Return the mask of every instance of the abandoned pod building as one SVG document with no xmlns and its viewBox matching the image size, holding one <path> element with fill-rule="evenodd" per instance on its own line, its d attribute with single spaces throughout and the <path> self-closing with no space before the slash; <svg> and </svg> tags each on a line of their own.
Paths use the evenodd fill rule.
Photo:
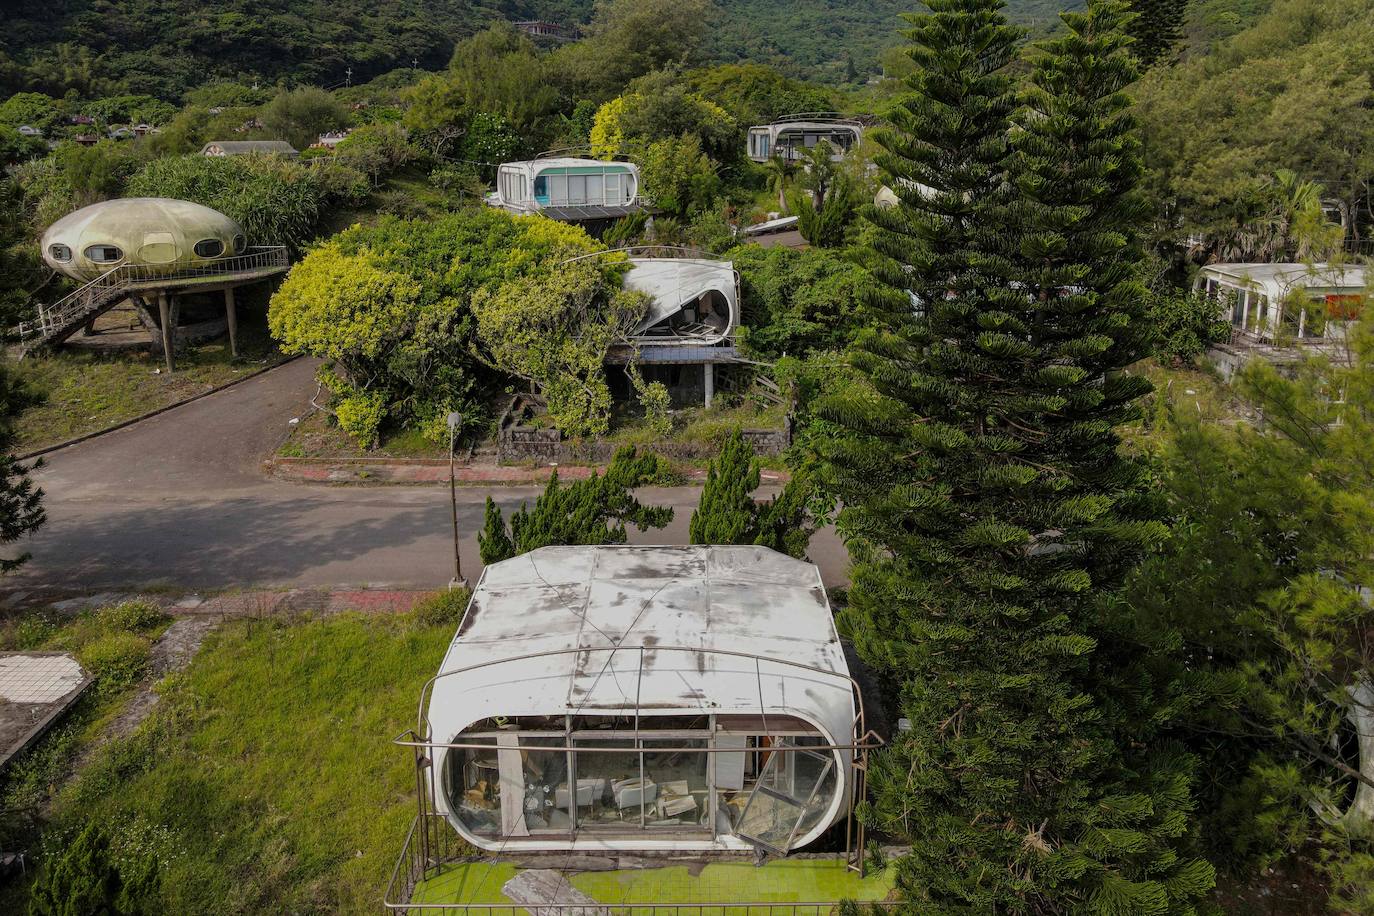
<svg viewBox="0 0 1374 916">
<path fill-rule="evenodd" d="M 492 851 L 614 850 L 647 852 L 765 850 L 779 854 L 808 845 L 850 814 L 868 749 L 880 742 L 864 725 L 863 696 L 850 673 L 817 567 L 759 546 L 638 547 L 546 547 L 486 568 L 440 669 L 422 694 L 419 729 L 397 740 L 416 749 L 423 816 L 439 817 L 471 845 Z"/>
<path fill-rule="evenodd" d="M 51 269 L 85 282 L 122 265 L 135 265 L 148 276 L 178 272 L 191 268 L 211 265 L 224 258 L 244 254 L 248 249 L 244 232 L 232 219 L 215 210 L 189 201 L 160 198 L 124 198 L 93 204 L 62 217 L 49 227 L 42 238 L 42 256 Z"/>
</svg>

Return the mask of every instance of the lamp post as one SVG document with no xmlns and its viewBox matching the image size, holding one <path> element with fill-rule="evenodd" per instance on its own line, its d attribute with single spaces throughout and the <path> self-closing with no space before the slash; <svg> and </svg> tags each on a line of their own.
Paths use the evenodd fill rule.
<svg viewBox="0 0 1374 916">
<path fill-rule="evenodd" d="M 450 588 L 467 588 L 468 584 L 462 573 L 459 544 L 458 518 L 456 496 L 455 454 L 456 434 L 462 423 L 462 415 L 457 412 L 450 412 L 447 417 L 447 424 L 450 435 L 449 452 L 451 508 L 452 519 L 455 574 L 450 584 Z"/>
</svg>

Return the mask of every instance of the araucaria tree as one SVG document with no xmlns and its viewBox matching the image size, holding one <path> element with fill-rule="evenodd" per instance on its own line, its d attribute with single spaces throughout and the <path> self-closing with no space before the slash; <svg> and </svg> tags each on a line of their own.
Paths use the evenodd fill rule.
<svg viewBox="0 0 1374 916">
<path fill-rule="evenodd" d="M 1111 643 L 1107 615 L 1126 572 L 1165 532 L 1147 495 L 1143 468 L 1120 452 L 1117 428 L 1136 417 L 1147 383 L 1121 371 L 1146 352 L 1137 312 L 1143 297 L 1132 277 L 1141 161 L 1123 90 L 1136 74 L 1116 0 L 1091 0 L 1086 13 L 1064 15 L 1064 34 L 1041 45 L 1019 102 L 1007 71 L 1017 37 L 995 0 L 929 0 L 930 14 L 909 16 L 910 54 L 917 66 L 879 158 L 902 204 L 876 215 L 875 261 L 887 288 L 873 299 L 882 325 L 860 336 L 851 356 L 859 381 L 822 401 L 819 412 L 843 431 L 818 456 L 843 509 L 838 522 L 853 555 L 851 602 L 840 622 L 913 725 L 873 761 L 866 818 L 910 842 L 898 872 L 901 888 L 923 913 L 1184 912 L 1211 886 L 1211 868 L 1175 849 L 1189 822 L 1189 759 L 1134 742 L 1129 705 L 1116 702 L 1107 679 L 1132 661 Z"/>
<path fill-rule="evenodd" d="M 589 478 L 563 485 L 555 471 L 532 509 L 523 506 L 511 516 L 508 529 L 492 499 L 488 498 L 484 529 L 479 535 L 479 553 L 484 564 L 494 563 L 544 546 L 622 544 L 627 542 L 626 524 L 632 524 L 641 531 L 664 527 L 672 521 L 673 508 L 642 505 L 634 496 L 633 489 L 648 483 L 657 471 L 658 459 L 652 453 L 638 454 L 634 448 L 627 446 L 616 453 L 604 474 L 593 473 Z"/>
</svg>

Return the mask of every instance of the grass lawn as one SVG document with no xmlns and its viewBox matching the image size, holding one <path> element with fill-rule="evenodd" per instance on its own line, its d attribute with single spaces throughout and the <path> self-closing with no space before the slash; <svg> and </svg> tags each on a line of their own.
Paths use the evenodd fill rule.
<svg viewBox="0 0 1374 916">
<path fill-rule="evenodd" d="M 42 401 L 23 411 L 16 422 L 17 452 L 23 453 L 113 425 L 159 407 L 170 405 L 242 376 L 283 358 L 268 334 L 262 314 L 245 314 L 239 329 L 240 360 L 231 361 L 227 338 L 180 349 L 174 374 L 166 375 L 161 357 L 145 351 L 105 355 L 66 350 L 28 357 L 17 364 L 23 378 Z"/>
<path fill-rule="evenodd" d="M 732 862 L 708 865 L 693 876 L 687 866 L 577 873 L 570 876 L 571 885 L 603 904 L 657 903 L 661 904 L 743 902 L 831 902 L 846 899 L 866 901 L 887 899 L 895 887 L 895 874 L 892 866 L 861 879 L 838 859 L 790 859 L 772 861 L 761 867 L 748 862 Z M 454 865 L 417 887 L 412 902 L 435 903 L 511 903 L 501 892 L 502 885 L 521 870 L 509 863 L 477 862 Z"/>
<path fill-rule="evenodd" d="M 386 883 L 416 810 L 410 753 L 391 744 L 391 738 L 414 724 L 420 687 L 436 668 L 453 633 L 452 624 L 422 625 L 411 616 L 348 616 L 291 624 L 274 621 L 233 621 L 211 635 L 189 669 L 161 685 L 162 701 L 140 730 L 99 750 L 84 773 L 57 794 L 50 833 L 59 836 L 94 819 L 112 828 L 119 843 L 158 862 L 162 889 L 147 911 L 177 913 L 377 913 Z"/>
<path fill-rule="evenodd" d="M 292 430 L 289 436 L 279 448 L 277 454 L 284 457 L 339 458 L 448 458 L 447 443 L 441 446 L 432 443 L 416 430 L 404 430 L 385 432 L 377 448 L 370 450 L 362 448 L 332 421 L 332 417 L 322 411 L 311 411 Z M 466 454 L 466 444 L 459 449 L 460 457 Z"/>
</svg>

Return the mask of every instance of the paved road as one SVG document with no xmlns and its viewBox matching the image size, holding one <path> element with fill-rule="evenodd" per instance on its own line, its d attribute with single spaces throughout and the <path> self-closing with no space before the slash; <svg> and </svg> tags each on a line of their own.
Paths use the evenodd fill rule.
<svg viewBox="0 0 1374 916">
<path fill-rule="evenodd" d="M 303 414 L 315 389 L 313 361 L 298 361 L 147 421 L 49 455 L 36 477 L 47 493 L 48 524 L 23 546 L 34 554 L 31 563 L 5 580 L 6 589 L 41 587 L 64 591 L 161 586 L 184 588 L 350 586 L 433 587 L 452 576 L 451 523 L 447 488 L 434 486 L 358 488 L 288 483 L 264 478 L 259 465 L 288 432 L 288 421 Z M 665 530 L 630 534 L 635 543 L 686 543 L 688 519 L 700 493 L 696 487 L 645 489 L 642 500 L 676 508 L 675 521 Z M 486 489 L 459 489 L 463 569 L 471 578 L 479 570 L 474 532 L 481 526 Z M 813 542 L 812 554 L 830 583 L 843 582 L 847 557 L 833 533 L 821 532 Z M 510 508 L 537 495 L 539 489 L 502 487 L 490 491 L 500 504 Z"/>
</svg>

